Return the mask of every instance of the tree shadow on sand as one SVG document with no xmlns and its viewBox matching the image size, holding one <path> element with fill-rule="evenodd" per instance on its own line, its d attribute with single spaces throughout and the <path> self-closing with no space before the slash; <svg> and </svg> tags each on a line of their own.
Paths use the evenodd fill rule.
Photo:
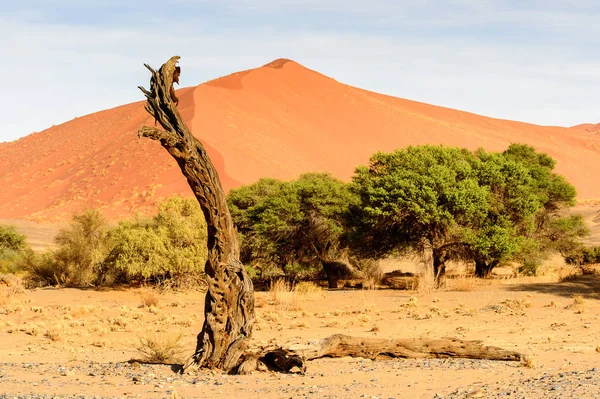
<svg viewBox="0 0 600 399">
<path fill-rule="evenodd" d="M 600 299 L 600 275 L 596 274 L 578 276 L 565 282 L 547 283 L 521 284 L 508 286 L 506 290 L 513 291 L 535 292 L 554 295 L 571 298 L 573 295 L 578 294 L 588 299 Z"/>
</svg>

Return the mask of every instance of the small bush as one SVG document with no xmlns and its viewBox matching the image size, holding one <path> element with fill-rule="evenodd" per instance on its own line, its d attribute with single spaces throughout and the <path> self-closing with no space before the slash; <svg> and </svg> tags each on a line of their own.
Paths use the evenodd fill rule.
<svg viewBox="0 0 600 399">
<path fill-rule="evenodd" d="M 28 286 L 32 287 L 54 285 L 62 285 L 68 280 L 68 276 L 72 273 L 63 264 L 55 262 L 54 253 L 50 252 L 41 254 L 37 254 L 32 251 L 28 251 L 24 256 L 22 263 L 22 268 L 27 272 L 26 281 Z"/>
<path fill-rule="evenodd" d="M 181 342 L 182 337 L 181 333 L 175 336 L 157 335 L 147 335 L 141 338 L 137 349 L 143 357 L 139 360 L 150 363 L 169 363 L 169 364 L 181 362 L 180 356 L 185 350 Z"/>
<path fill-rule="evenodd" d="M 585 265 L 589 264 L 600 263 L 600 246 L 596 246 L 592 247 L 581 247 L 573 250 L 564 256 L 565 262 L 571 265 Z"/>
<path fill-rule="evenodd" d="M 141 306 L 144 307 L 148 308 L 153 307 L 158 307 L 159 301 L 159 297 L 155 292 L 151 291 L 147 291 L 142 293 L 141 298 Z"/>
<path fill-rule="evenodd" d="M 6 249 L 0 249 L 0 274 L 13 274 L 18 273 L 21 269 L 23 258 L 23 253 L 19 251 L 14 250 L 5 248 Z"/>
<path fill-rule="evenodd" d="M 323 293 L 323 289 L 315 283 L 311 282 L 300 282 L 294 287 L 294 291 L 300 295 L 307 297 L 312 297 L 317 296 Z"/>
<path fill-rule="evenodd" d="M 18 252 L 23 251 L 28 247 L 26 240 L 26 236 L 20 234 L 14 226 L 0 225 L 0 250 L 7 250 L 5 249 L 16 251 Z"/>
<path fill-rule="evenodd" d="M 473 291 L 476 285 L 476 280 L 474 277 L 463 275 L 461 275 L 456 278 L 448 280 L 449 289 L 455 291 L 464 292 L 468 292 Z"/>
<path fill-rule="evenodd" d="M 52 341 L 59 341 L 63 339 L 63 333 L 62 326 L 53 326 L 49 328 L 48 328 L 44 336 Z"/>
<path fill-rule="evenodd" d="M 55 251 L 41 255 L 37 255 L 30 251 L 26 254 L 24 262 L 26 268 L 30 274 L 30 279 L 34 284 L 47 285 L 59 285 L 80 287 L 94 285 L 98 277 L 98 272 L 107 252 L 107 237 L 108 225 L 101 213 L 97 210 L 87 209 L 74 215 L 69 227 L 59 231 L 56 240 L 58 247 Z"/>
<path fill-rule="evenodd" d="M 528 276 L 537 276 L 540 268 L 542 265 L 542 260 L 536 257 L 526 257 L 523 261 L 523 265 L 518 268 L 518 272 L 523 275 Z"/>
</svg>

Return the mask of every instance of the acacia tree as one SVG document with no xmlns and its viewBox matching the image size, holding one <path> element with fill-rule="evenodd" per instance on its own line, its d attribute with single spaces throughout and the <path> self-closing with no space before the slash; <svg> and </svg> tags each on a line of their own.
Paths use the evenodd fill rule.
<svg viewBox="0 0 600 399">
<path fill-rule="evenodd" d="M 243 265 L 239 260 L 239 248 L 237 236 L 226 201 L 226 197 L 216 170 L 201 142 L 192 134 L 176 107 L 178 101 L 173 90 L 173 81 L 177 82 L 180 70 L 176 65 L 180 57 L 175 56 L 170 59 L 157 71 L 145 64 L 152 74 L 149 91 L 140 86 L 147 99 L 145 109 L 161 125 L 164 130 L 155 127 L 143 126 L 138 132 L 139 137 L 147 137 L 158 141 L 176 161 L 200 204 L 207 226 L 207 239 L 208 251 L 205 269 L 208 288 L 205 300 L 205 320 L 202 329 L 197 338 L 196 351 L 185 364 L 184 369 L 192 367 L 206 367 L 230 370 L 238 365 L 241 357 L 247 348 L 255 320 L 253 286 Z"/>
<path fill-rule="evenodd" d="M 488 210 L 485 217 L 466 231 L 465 238 L 469 245 L 469 256 L 475 263 L 475 274 L 480 277 L 488 276 L 493 268 L 501 262 L 511 258 L 516 258 L 526 263 L 543 258 L 549 251 L 557 251 L 564 254 L 578 246 L 581 238 L 589 232 L 582 218 L 576 215 L 564 216 L 564 210 L 575 204 L 576 189 L 562 177 L 553 172 L 555 161 L 546 154 L 537 152 L 533 147 L 522 144 L 512 144 L 503 153 L 488 153 L 482 150 L 477 150 L 476 155 L 480 161 L 477 165 L 477 174 L 480 185 L 488 188 L 491 193 Z"/>
<path fill-rule="evenodd" d="M 462 237 L 461 226 L 468 225 L 484 217 L 488 204 L 489 192 L 478 184 L 473 164 L 478 160 L 467 150 L 438 146 L 410 147 L 390 153 L 376 153 L 367 166 L 358 167 L 353 178 L 352 188 L 361 197 L 361 203 L 354 211 L 354 223 L 358 226 L 359 248 L 373 256 L 382 256 L 396 252 L 431 250 L 433 273 L 437 280 L 445 274 L 446 262 L 464 253 L 466 244 Z"/>
<path fill-rule="evenodd" d="M 242 236 L 242 260 L 256 266 L 257 274 L 264 279 L 282 275 L 291 280 L 315 277 L 322 271 L 327 275 L 330 288 L 337 288 L 339 277 L 352 276 L 354 269 L 348 261 L 341 243 L 345 228 L 343 221 L 349 206 L 356 203 L 356 197 L 348 189 L 346 184 L 327 173 L 308 173 L 291 182 L 284 182 L 273 179 L 260 179 L 257 183 L 234 190 L 229 193 L 228 199 L 234 222 Z"/>
<path fill-rule="evenodd" d="M 567 252 L 586 231 L 583 221 L 580 217 L 563 217 L 561 211 L 575 202 L 575 189 L 562 177 L 553 173 L 554 161 L 547 154 L 537 153 L 533 147 L 515 143 L 502 153 L 487 153 L 482 150 L 473 153 L 460 149 L 428 146 L 412 147 L 389 154 L 379 153 L 372 157 L 368 166 L 357 168 L 352 187 L 361 196 L 361 204 L 354 212 L 360 246 L 377 257 L 395 252 L 431 250 L 433 268 L 436 278 L 443 276 L 446 262 L 450 260 L 465 260 L 474 262 L 476 276 L 485 277 L 501 262 L 516 257 L 526 258 L 543 256 L 545 252 L 553 249 Z"/>
</svg>

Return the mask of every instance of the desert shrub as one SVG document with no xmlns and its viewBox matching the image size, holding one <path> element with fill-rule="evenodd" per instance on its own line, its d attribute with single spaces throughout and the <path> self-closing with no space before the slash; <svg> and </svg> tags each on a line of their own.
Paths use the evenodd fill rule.
<svg viewBox="0 0 600 399">
<path fill-rule="evenodd" d="M 583 247 L 577 248 L 564 255 L 565 263 L 572 265 L 584 265 L 589 264 L 600 263 L 600 246 L 593 247 Z"/>
<path fill-rule="evenodd" d="M 16 273 L 20 270 L 23 256 L 29 248 L 29 246 L 24 235 L 20 234 L 15 227 L 7 225 L 0 225 L 0 274 Z"/>
<path fill-rule="evenodd" d="M 28 247 L 26 240 L 26 236 L 20 234 L 14 226 L 0 225 L 0 250 L 4 250 L 23 251 Z"/>
<path fill-rule="evenodd" d="M 52 252 L 37 254 L 32 251 L 28 251 L 22 259 L 21 268 L 27 272 L 26 280 L 26 284 L 31 287 L 54 285 L 62 285 L 66 283 L 71 272 L 61 263 L 57 263 Z"/>
<path fill-rule="evenodd" d="M 23 257 L 23 253 L 15 250 L 9 249 L 0 249 L 0 274 L 16 273 L 21 270 L 21 266 Z"/>
<path fill-rule="evenodd" d="M 185 349 L 181 341 L 184 334 L 179 334 L 175 336 L 159 335 L 149 335 L 140 338 L 140 342 L 137 349 L 142 356 L 141 360 L 150 363 L 177 363 L 181 361 L 181 355 L 184 353 Z"/>
<path fill-rule="evenodd" d="M 518 272 L 523 275 L 528 276 L 534 276 L 538 275 L 539 270 L 543 262 L 541 258 L 537 257 L 527 257 L 522 260 L 522 265 L 518 268 Z"/>
<path fill-rule="evenodd" d="M 95 284 L 98 277 L 98 272 L 108 252 L 108 224 L 101 212 L 96 209 L 86 209 L 78 213 L 74 214 L 69 227 L 60 230 L 55 240 L 58 247 L 53 253 L 53 273 L 56 277 L 56 283 L 68 286 L 89 286 Z M 42 267 L 51 266 L 47 263 L 43 262 Z"/>
<path fill-rule="evenodd" d="M 207 241 L 206 223 L 199 205 L 195 199 L 176 196 L 168 199 L 159 205 L 158 215 L 151 219 L 139 219 L 123 221 L 109 233 L 110 252 L 103 265 L 102 279 L 106 285 L 115 281 L 130 282 L 134 280 L 157 282 L 180 277 L 186 274 L 198 275 L 203 273 L 207 255 Z"/>
</svg>

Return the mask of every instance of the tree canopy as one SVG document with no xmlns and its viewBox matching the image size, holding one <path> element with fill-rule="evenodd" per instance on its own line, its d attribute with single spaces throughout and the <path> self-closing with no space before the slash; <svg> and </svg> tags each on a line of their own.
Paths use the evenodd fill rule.
<svg viewBox="0 0 600 399">
<path fill-rule="evenodd" d="M 436 277 L 443 276 L 448 260 L 467 260 L 476 263 L 476 275 L 485 276 L 499 263 L 519 255 L 529 256 L 562 246 L 569 247 L 586 231 L 582 219 L 577 217 L 562 217 L 560 210 L 574 204 L 576 193 L 574 188 L 562 177 L 553 173 L 554 161 L 545 154 L 537 153 L 533 147 L 514 143 L 504 153 L 489 153 L 483 150 L 473 152 L 463 149 L 434 146 L 410 147 L 390 153 L 376 153 L 367 164 L 356 169 L 350 189 L 360 197 L 360 204 L 353 208 L 353 223 L 360 250 L 371 256 L 381 256 L 409 251 L 430 251 L 432 258 L 432 268 Z"/>
<path fill-rule="evenodd" d="M 344 260 L 341 242 L 345 230 L 343 221 L 349 205 L 357 202 L 357 198 L 348 190 L 346 184 L 327 173 L 311 173 L 300 176 L 296 181 L 284 182 L 273 179 L 261 179 L 257 183 L 234 190 L 229 193 L 228 200 L 233 220 L 241 236 L 241 260 L 251 266 L 251 273 L 255 278 L 266 279 L 278 276 L 284 276 L 291 280 L 316 277 L 323 269 L 333 283 L 335 279 L 330 276 L 349 266 Z"/>
</svg>

